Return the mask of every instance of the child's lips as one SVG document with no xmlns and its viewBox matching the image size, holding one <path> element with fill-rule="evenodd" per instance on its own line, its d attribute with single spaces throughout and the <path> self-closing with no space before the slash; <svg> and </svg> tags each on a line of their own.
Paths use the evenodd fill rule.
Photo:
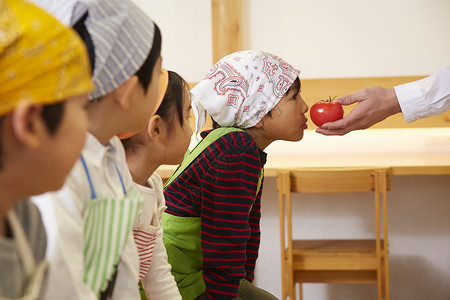
<svg viewBox="0 0 450 300">
<path fill-rule="evenodd" d="M 307 123 L 308 119 L 305 119 L 307 120 L 303 123 L 302 127 L 303 129 L 307 129 L 308 128 L 308 124 Z"/>
</svg>

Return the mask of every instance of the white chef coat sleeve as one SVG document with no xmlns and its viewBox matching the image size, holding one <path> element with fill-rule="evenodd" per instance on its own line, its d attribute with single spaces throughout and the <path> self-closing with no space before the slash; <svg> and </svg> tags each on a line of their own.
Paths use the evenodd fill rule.
<svg viewBox="0 0 450 300">
<path fill-rule="evenodd" d="M 395 87 L 395 91 L 404 117 L 407 122 L 412 122 L 419 119 L 443 113 L 450 109 L 450 66 L 440 69 L 428 77 L 420 80 L 400 85 Z"/>
</svg>

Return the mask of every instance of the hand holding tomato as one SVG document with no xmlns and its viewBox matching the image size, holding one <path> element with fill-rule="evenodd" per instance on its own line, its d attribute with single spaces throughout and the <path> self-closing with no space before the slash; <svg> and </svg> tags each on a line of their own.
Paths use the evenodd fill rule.
<svg viewBox="0 0 450 300">
<path fill-rule="evenodd" d="M 342 105 L 338 102 L 332 101 L 335 100 L 330 98 L 327 100 L 322 100 L 317 102 L 311 107 L 310 112 L 311 119 L 316 126 L 320 127 L 324 124 L 328 122 L 333 122 L 343 118 L 344 112 Z"/>
</svg>

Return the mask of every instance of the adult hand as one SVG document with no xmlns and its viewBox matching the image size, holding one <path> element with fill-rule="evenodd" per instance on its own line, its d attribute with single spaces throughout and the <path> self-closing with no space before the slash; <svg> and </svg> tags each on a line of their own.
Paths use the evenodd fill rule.
<svg viewBox="0 0 450 300">
<path fill-rule="evenodd" d="M 349 105 L 357 102 L 357 104 L 350 113 L 340 120 L 323 124 L 321 128 L 316 129 L 316 132 L 326 135 L 343 135 L 353 130 L 366 129 L 392 115 L 401 112 L 401 110 L 394 88 L 387 89 L 379 87 L 369 87 L 358 91 L 353 94 L 338 98 L 337 101 L 343 105 Z"/>
</svg>

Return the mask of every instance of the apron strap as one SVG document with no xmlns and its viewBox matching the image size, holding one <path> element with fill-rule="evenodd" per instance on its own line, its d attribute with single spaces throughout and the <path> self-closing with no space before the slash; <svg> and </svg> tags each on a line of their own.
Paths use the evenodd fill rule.
<svg viewBox="0 0 450 300">
<path fill-rule="evenodd" d="M 187 151 L 181 164 L 171 176 L 164 185 L 164 188 L 174 181 L 181 173 L 185 171 L 188 166 L 208 147 L 217 140 L 223 136 L 231 132 L 240 131 L 245 131 L 239 128 L 231 127 L 220 127 L 212 131 L 203 139 L 196 145 L 192 151 Z M 264 169 L 261 169 L 261 173 L 258 180 L 258 184 L 256 194 L 259 192 L 264 174 Z"/>
<path fill-rule="evenodd" d="M 115 168 L 121 183 L 121 185 L 123 189 L 124 195 L 127 195 L 127 193 L 124 183 L 123 179 L 120 173 L 116 164 L 115 163 Z"/>
<path fill-rule="evenodd" d="M 212 131 L 196 145 L 192 151 L 187 151 L 181 164 L 165 184 L 164 187 L 168 186 L 168 185 L 178 177 L 200 154 L 214 142 L 221 137 L 231 132 L 240 131 L 244 130 L 233 127 L 221 127 Z"/>
<path fill-rule="evenodd" d="M 81 161 L 85 170 L 89 184 L 91 192 L 91 199 L 96 199 L 97 197 L 90 175 L 89 171 L 88 170 L 87 165 L 83 156 L 81 154 L 80 159 Z"/>
<path fill-rule="evenodd" d="M 36 267 L 36 263 L 35 262 L 33 253 L 29 244 L 26 237 L 25 233 L 15 212 L 11 209 L 8 215 L 8 220 L 10 224 L 14 237 L 17 242 L 19 255 L 22 260 L 24 267 L 26 276 L 28 277 L 32 274 Z"/>
<path fill-rule="evenodd" d="M 87 165 L 83 156 L 81 154 L 80 159 L 83 165 L 85 172 L 87 176 L 91 192 L 91 199 L 96 199 L 97 197 L 91 178 Z M 115 168 L 119 178 L 125 196 L 127 193 L 122 176 L 121 175 L 116 164 L 115 163 Z"/>
<path fill-rule="evenodd" d="M 33 253 L 19 219 L 12 209 L 8 214 L 8 220 L 14 237 L 18 245 L 18 253 L 24 268 L 25 275 L 27 280 L 23 290 L 23 296 L 19 299 L 37 299 L 40 293 L 45 275 L 48 268 L 48 262 L 44 259 L 37 265 L 35 261 Z M 10 299 L 8 298 L 4 298 L 0 296 L 0 299 Z"/>
</svg>

